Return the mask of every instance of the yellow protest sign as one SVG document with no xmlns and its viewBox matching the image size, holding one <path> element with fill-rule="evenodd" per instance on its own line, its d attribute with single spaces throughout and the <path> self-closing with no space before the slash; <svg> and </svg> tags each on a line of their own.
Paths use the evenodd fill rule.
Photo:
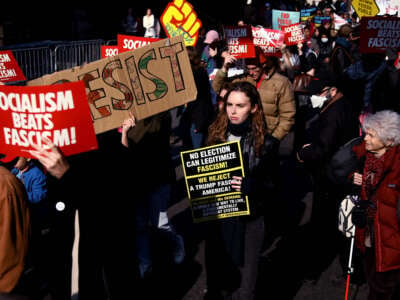
<svg viewBox="0 0 400 300">
<path fill-rule="evenodd" d="M 174 0 L 168 4 L 166 8 L 161 16 L 160 20 L 163 27 L 168 37 L 172 37 L 182 35 L 186 46 L 195 46 L 197 42 L 200 28 L 201 28 L 202 24 L 195 11 L 190 3 L 184 0 Z"/>
<path fill-rule="evenodd" d="M 365 16 L 375 16 L 379 13 L 379 9 L 375 1 L 376 0 L 352 0 L 352 5 L 358 16 L 361 18 Z"/>
<path fill-rule="evenodd" d="M 233 176 L 238 176 L 245 177 L 243 163 L 239 141 L 235 141 L 181 152 L 181 157 L 188 196 L 192 211 L 193 220 L 195 223 L 200 222 L 225 218 L 249 215 L 250 211 L 248 197 L 232 188 L 231 181 Z"/>
</svg>

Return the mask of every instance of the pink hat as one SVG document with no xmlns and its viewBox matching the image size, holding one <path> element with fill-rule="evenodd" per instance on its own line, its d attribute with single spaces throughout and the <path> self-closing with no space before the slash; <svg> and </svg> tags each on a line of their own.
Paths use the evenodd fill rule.
<svg viewBox="0 0 400 300">
<path fill-rule="evenodd" d="M 210 44 L 215 41 L 218 41 L 219 40 L 219 36 L 218 32 L 214 30 L 211 30 L 207 32 L 206 37 L 204 41 L 205 44 Z"/>
</svg>

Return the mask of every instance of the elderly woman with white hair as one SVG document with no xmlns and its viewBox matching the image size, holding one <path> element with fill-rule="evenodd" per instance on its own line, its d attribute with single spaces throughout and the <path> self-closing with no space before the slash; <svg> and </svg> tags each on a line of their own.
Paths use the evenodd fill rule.
<svg viewBox="0 0 400 300">
<path fill-rule="evenodd" d="M 363 128 L 366 135 L 362 144 L 354 146 L 353 150 L 359 160 L 364 162 L 363 173 L 354 173 L 353 182 L 361 187 L 361 207 L 365 208 L 361 214 L 361 218 L 352 218 L 357 227 L 356 232 L 356 244 L 365 253 L 364 260 L 365 273 L 369 286 L 369 300 L 376 299 L 391 299 L 395 286 L 400 280 L 400 234 L 398 210 L 400 195 L 400 115 L 392 111 L 384 110 L 368 116 L 364 119 Z"/>
</svg>

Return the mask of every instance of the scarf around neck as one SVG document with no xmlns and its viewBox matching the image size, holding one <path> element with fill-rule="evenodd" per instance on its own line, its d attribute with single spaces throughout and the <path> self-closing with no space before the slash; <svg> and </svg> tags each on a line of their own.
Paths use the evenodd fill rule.
<svg viewBox="0 0 400 300">
<path fill-rule="evenodd" d="M 370 220 L 373 220 L 376 214 L 377 200 L 375 192 L 381 182 L 383 178 L 385 173 L 385 169 L 384 164 L 385 160 L 389 158 L 392 149 L 388 149 L 381 157 L 377 158 L 373 153 L 367 152 L 366 157 L 364 168 L 364 174 L 365 178 L 363 181 L 361 188 L 362 198 L 370 201 L 367 210 L 367 215 Z"/>
<path fill-rule="evenodd" d="M 228 120 L 227 132 L 231 133 L 232 135 L 237 136 L 243 137 L 245 134 L 251 130 L 251 120 L 249 116 L 245 121 L 240 124 L 233 124 L 229 121 Z"/>
</svg>

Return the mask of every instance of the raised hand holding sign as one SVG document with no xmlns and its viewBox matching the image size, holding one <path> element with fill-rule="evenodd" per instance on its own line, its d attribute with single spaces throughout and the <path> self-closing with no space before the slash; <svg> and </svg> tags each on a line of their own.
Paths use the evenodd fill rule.
<svg viewBox="0 0 400 300">
<path fill-rule="evenodd" d="M 193 6 L 188 2 L 184 0 L 175 0 L 169 3 L 161 16 L 161 22 L 168 37 L 173 37 L 179 35 L 183 35 L 185 44 L 187 46 L 195 46 L 198 39 L 199 31 L 202 25 L 201 21 L 197 17 L 197 15 L 193 9 Z"/>
</svg>

